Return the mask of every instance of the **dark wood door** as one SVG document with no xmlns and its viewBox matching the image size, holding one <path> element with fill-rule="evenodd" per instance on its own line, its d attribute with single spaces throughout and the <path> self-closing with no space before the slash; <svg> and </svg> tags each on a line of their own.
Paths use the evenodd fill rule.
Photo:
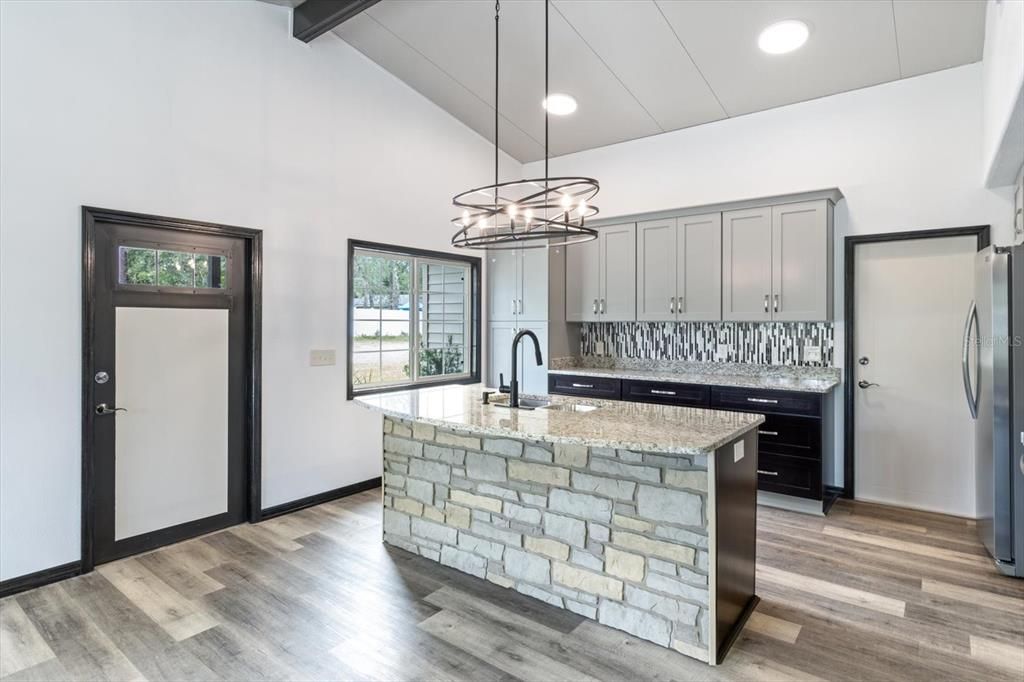
<svg viewBox="0 0 1024 682">
<path fill-rule="evenodd" d="M 97 221 L 94 226 L 92 326 L 85 338 L 87 432 L 87 466 L 91 466 L 91 542 L 93 563 L 101 563 L 245 521 L 248 492 L 247 398 L 250 394 L 248 349 L 250 276 L 245 238 L 192 233 L 126 223 Z"/>
</svg>

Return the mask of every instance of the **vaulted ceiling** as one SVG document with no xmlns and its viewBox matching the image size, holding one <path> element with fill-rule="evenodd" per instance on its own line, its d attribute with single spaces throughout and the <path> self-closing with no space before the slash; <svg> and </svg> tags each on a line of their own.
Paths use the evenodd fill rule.
<svg viewBox="0 0 1024 682">
<path fill-rule="evenodd" d="M 580 103 L 577 112 L 564 118 L 551 117 L 551 155 L 560 155 L 737 116 L 978 61 L 984 44 L 984 0 L 708 0 L 554 0 L 550 17 L 551 91 L 569 93 Z M 384 0 L 333 30 L 337 35 L 473 129 L 493 141 L 494 118 L 494 3 L 487 0 Z M 504 0 L 501 6 L 500 147 L 523 163 L 543 158 L 544 1 L 540 0 Z M 761 29 L 775 21 L 799 18 L 812 28 L 805 47 L 785 55 L 765 55 L 756 44 Z"/>
</svg>

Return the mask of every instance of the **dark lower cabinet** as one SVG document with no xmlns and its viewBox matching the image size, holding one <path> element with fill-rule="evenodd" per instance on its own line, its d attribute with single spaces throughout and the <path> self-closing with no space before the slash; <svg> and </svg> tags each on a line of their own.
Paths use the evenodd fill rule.
<svg viewBox="0 0 1024 682">
<path fill-rule="evenodd" d="M 548 385 L 549 393 L 554 394 L 605 399 L 613 399 L 617 400 L 621 398 L 621 381 L 618 379 L 584 376 L 548 374 Z"/>
<path fill-rule="evenodd" d="M 549 374 L 549 392 L 555 394 L 748 412 L 763 414 L 767 420 L 759 428 L 758 477 L 760 490 L 819 500 L 823 497 L 822 471 L 824 398 L 823 394 L 632 380 L 625 380 L 577 375 L 563 375 Z"/>
<path fill-rule="evenodd" d="M 710 395 L 710 387 L 705 385 L 694 385 L 686 384 L 628 380 L 622 380 L 622 399 L 630 401 L 674 405 L 680 406 L 707 407 Z"/>
</svg>

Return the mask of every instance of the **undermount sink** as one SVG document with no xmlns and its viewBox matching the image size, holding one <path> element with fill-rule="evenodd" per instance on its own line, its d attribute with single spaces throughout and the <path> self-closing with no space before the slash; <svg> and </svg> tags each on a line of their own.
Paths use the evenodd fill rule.
<svg viewBox="0 0 1024 682">
<path fill-rule="evenodd" d="M 519 407 L 523 409 L 545 409 L 550 407 L 551 405 L 550 401 L 537 399 L 524 398 L 520 398 L 519 403 Z"/>
<path fill-rule="evenodd" d="M 597 409 L 597 406 L 573 403 L 551 403 L 539 407 L 539 409 L 543 409 L 557 411 L 566 411 L 583 413 L 592 411 Z"/>
</svg>

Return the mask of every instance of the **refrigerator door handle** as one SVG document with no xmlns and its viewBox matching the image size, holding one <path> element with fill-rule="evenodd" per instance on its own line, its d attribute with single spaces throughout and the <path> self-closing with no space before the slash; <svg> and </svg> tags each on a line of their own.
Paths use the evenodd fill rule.
<svg viewBox="0 0 1024 682">
<path fill-rule="evenodd" d="M 978 320 L 976 302 L 972 301 L 967 317 L 963 334 L 962 349 L 962 371 L 965 394 L 970 412 L 973 419 L 977 419 L 978 399 L 971 380 L 971 373 L 969 365 L 970 347 L 970 339 L 972 327 L 978 330 L 980 338 L 980 331 Z"/>
</svg>

